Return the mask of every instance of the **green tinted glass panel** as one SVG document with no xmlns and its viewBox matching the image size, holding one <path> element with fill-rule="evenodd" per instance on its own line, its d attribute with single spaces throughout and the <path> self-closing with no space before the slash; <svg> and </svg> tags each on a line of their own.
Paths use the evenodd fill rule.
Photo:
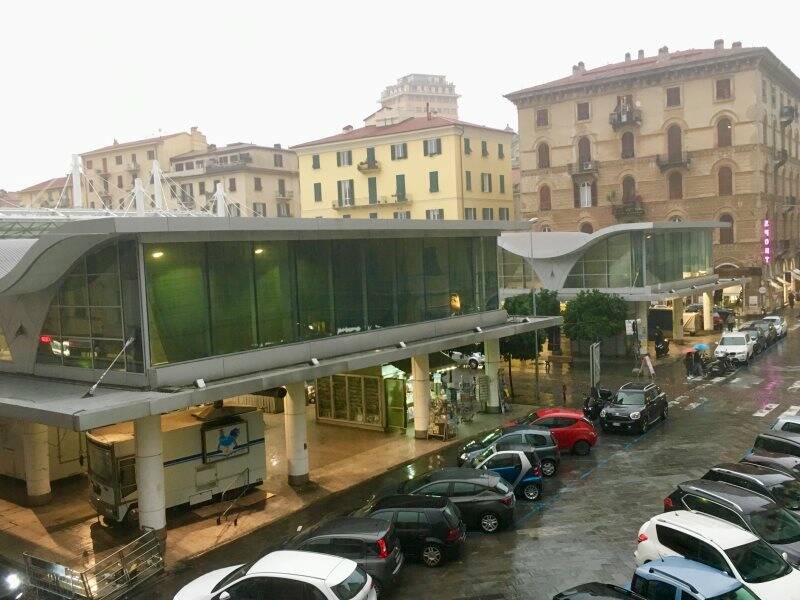
<svg viewBox="0 0 800 600">
<path fill-rule="evenodd" d="M 397 260 L 398 320 L 399 324 L 405 324 L 423 321 L 425 317 L 425 298 L 423 256 L 423 246 L 419 240 L 398 240 L 396 244 L 397 250 Z"/>
<path fill-rule="evenodd" d="M 89 304 L 92 306 L 111 306 L 120 307 L 119 273 L 110 273 L 108 274 L 89 274 L 87 277 Z"/>
<path fill-rule="evenodd" d="M 362 245 L 359 241 L 344 240 L 332 242 L 333 285 L 334 291 L 335 325 L 337 334 L 361 331 L 364 327 Z"/>
<path fill-rule="evenodd" d="M 118 249 L 120 276 L 120 287 L 123 313 L 124 339 L 133 338 L 133 343 L 126 349 L 126 369 L 131 372 L 143 372 L 144 366 L 142 344 L 142 324 L 138 270 L 138 259 L 137 244 L 131 241 L 118 243 Z"/>
<path fill-rule="evenodd" d="M 296 340 L 295 294 L 293 256 L 289 242 L 259 242 L 254 245 L 254 263 L 255 287 L 257 307 L 258 337 L 259 345 L 264 346 L 292 342 Z"/>
<path fill-rule="evenodd" d="M 95 252 L 91 253 L 86 256 L 86 272 L 89 274 L 105 274 L 118 273 L 118 267 L 117 246 L 115 244 L 104 247 Z"/>
<path fill-rule="evenodd" d="M 332 335 L 332 305 L 332 294 L 330 278 L 330 242 L 324 241 L 305 241 L 295 246 L 297 281 L 297 299 L 299 334 L 299 339 L 312 339 Z"/>
<path fill-rule="evenodd" d="M 498 263 L 496 238 L 484 237 L 480 239 L 480 245 L 482 249 L 482 264 L 484 292 L 484 305 L 478 310 L 495 310 L 499 308 L 499 296 L 497 271 Z"/>
<path fill-rule="evenodd" d="M 218 242 L 206 245 L 208 269 L 212 354 L 217 355 L 252 349 L 256 344 L 256 326 L 255 299 L 253 285 L 253 248 L 249 242 Z"/>
<path fill-rule="evenodd" d="M 85 274 L 79 274 L 77 275 L 68 275 L 62 282 L 58 296 L 58 303 L 62 306 L 88 306 L 88 295 L 86 287 L 86 278 Z"/>
<path fill-rule="evenodd" d="M 426 311 L 425 316 L 426 320 L 442 318 L 450 316 L 449 256 L 447 239 L 443 238 L 424 239 L 423 250 L 424 282 Z"/>
<path fill-rule="evenodd" d="M 397 323 L 395 316 L 395 284 L 395 248 L 396 242 L 392 240 L 368 240 L 365 245 L 365 261 L 368 328 L 392 326 Z"/>
<path fill-rule="evenodd" d="M 473 247 L 475 240 L 468 238 L 449 238 L 448 243 L 449 271 L 449 283 L 450 287 L 449 306 L 451 314 L 469 314 L 477 311 L 476 284 L 476 266 L 474 259 Z"/>
</svg>

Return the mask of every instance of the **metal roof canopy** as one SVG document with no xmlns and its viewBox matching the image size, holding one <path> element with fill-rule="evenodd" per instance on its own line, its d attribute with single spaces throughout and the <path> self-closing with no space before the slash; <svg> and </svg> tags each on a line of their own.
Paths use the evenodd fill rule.
<svg viewBox="0 0 800 600">
<path fill-rule="evenodd" d="M 664 301 L 709 291 L 737 286 L 744 286 L 747 278 L 723 278 L 713 282 L 693 284 L 688 279 L 681 287 L 672 287 L 666 290 L 661 289 L 631 288 L 627 291 L 613 290 L 599 290 L 618 295 L 628 301 Z M 566 299 L 575 298 L 582 289 L 565 288 L 557 291 L 559 297 Z"/>
<path fill-rule="evenodd" d="M 174 392 L 154 391 L 99 387 L 93 397 L 83 398 L 91 384 L 61 381 L 21 375 L 0 374 L 0 417 L 36 422 L 65 429 L 82 431 L 153 415 L 162 414 L 196 405 L 209 403 L 229 397 L 250 393 L 329 375 L 385 364 L 417 355 L 543 329 L 561 324 L 562 317 L 515 317 L 496 325 L 459 331 L 454 333 L 408 343 L 404 347 L 390 346 L 319 360 L 318 366 L 305 363 L 208 382 L 205 388 L 184 387 Z"/>
</svg>

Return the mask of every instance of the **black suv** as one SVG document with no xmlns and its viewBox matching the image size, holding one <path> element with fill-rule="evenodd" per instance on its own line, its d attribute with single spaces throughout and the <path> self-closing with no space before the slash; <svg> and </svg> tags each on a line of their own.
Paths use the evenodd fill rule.
<svg viewBox="0 0 800 600">
<path fill-rule="evenodd" d="M 796 568 L 800 565 L 800 517 L 774 503 L 769 499 L 728 483 L 704 480 L 695 480 L 681 483 L 676 490 L 664 500 L 665 511 L 688 510 L 706 514 L 726 521 L 752 532 L 769 544 L 779 553 L 785 553 L 788 562 Z"/>
<path fill-rule="evenodd" d="M 783 454 L 800 457 L 800 434 L 782 431 L 769 431 L 758 435 L 754 443 L 753 450 L 764 450 L 770 452 Z"/>
<path fill-rule="evenodd" d="M 760 449 L 753 449 L 745 455 L 741 462 L 746 463 L 759 465 L 781 471 L 800 480 L 800 457 L 793 456 L 788 454 L 771 452 Z"/>
<path fill-rule="evenodd" d="M 446 559 L 457 555 L 466 536 L 466 530 L 458 509 L 448 498 L 437 496 L 395 495 L 373 501 L 357 511 L 354 515 L 389 521 L 393 523 L 403 551 L 406 555 L 418 557 L 429 567 L 438 567 Z"/>
<path fill-rule="evenodd" d="M 499 475 L 483 470 L 468 468 L 450 468 L 437 469 L 414 479 L 403 482 L 398 488 L 397 493 L 448 497 L 458 508 L 465 523 L 472 528 L 478 528 L 487 533 L 493 533 L 513 522 L 515 499 L 513 490 Z"/>
<path fill-rule="evenodd" d="M 800 482 L 792 476 L 780 470 L 749 463 L 722 463 L 711 468 L 702 478 L 703 480 L 719 481 L 738 486 L 770 499 L 785 508 L 800 514 Z"/>
<path fill-rule="evenodd" d="M 343 517 L 321 523 L 301 532 L 284 545 L 286 550 L 300 550 L 333 555 L 352 560 L 370 574 L 379 596 L 393 587 L 404 561 L 399 541 L 392 522 L 369 518 Z"/>
<path fill-rule="evenodd" d="M 666 393 L 653 383 L 645 382 L 630 382 L 623 385 L 616 394 L 613 400 L 600 413 L 600 423 L 604 431 L 621 430 L 634 430 L 644 434 L 649 427 L 660 419 L 666 420 L 668 416 L 668 402 Z"/>
</svg>

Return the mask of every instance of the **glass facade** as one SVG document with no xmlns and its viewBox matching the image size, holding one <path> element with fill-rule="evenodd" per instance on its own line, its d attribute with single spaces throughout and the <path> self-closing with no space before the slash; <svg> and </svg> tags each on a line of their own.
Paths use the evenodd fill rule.
<svg viewBox="0 0 800 600">
<path fill-rule="evenodd" d="M 712 237 L 710 231 L 672 231 L 647 235 L 645 250 L 647 259 L 646 284 L 651 285 L 696 277 L 707 276 L 713 274 L 712 243 Z"/>
<path fill-rule="evenodd" d="M 122 349 L 125 340 L 132 337 L 134 341 L 114 365 L 116 371 L 143 372 L 141 314 L 140 309 L 137 252 L 136 243 L 132 241 L 109 244 L 87 254 L 76 263 L 62 281 L 49 309 L 40 334 L 37 355 L 37 363 L 99 369 L 106 369 Z"/>
<path fill-rule="evenodd" d="M 499 249 L 500 271 L 500 287 L 508 289 L 525 289 L 538 288 L 542 287 L 541 282 L 535 272 L 532 272 L 530 259 L 513 253 L 505 249 Z"/>
<path fill-rule="evenodd" d="M 364 240 L 232 242 L 144 244 L 145 269 L 151 360 L 153 364 L 171 363 L 395 325 L 402 325 L 498 308 L 497 253 L 496 238 L 428 238 Z"/>
</svg>

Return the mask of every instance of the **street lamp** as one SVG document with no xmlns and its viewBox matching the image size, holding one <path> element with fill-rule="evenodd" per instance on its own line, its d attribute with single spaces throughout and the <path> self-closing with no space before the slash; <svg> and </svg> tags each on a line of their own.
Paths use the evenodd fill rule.
<svg viewBox="0 0 800 600">
<path fill-rule="evenodd" d="M 534 320 L 537 315 L 537 311 L 536 290 L 533 283 L 534 270 L 533 261 L 533 226 L 539 219 L 535 217 L 528 220 L 529 226 L 529 238 L 530 246 L 529 251 L 531 278 L 531 293 L 533 314 Z M 539 343 L 538 328 L 534 329 L 535 347 L 535 376 L 534 399 L 538 403 L 540 397 L 539 390 L 539 365 L 538 361 Z"/>
</svg>

